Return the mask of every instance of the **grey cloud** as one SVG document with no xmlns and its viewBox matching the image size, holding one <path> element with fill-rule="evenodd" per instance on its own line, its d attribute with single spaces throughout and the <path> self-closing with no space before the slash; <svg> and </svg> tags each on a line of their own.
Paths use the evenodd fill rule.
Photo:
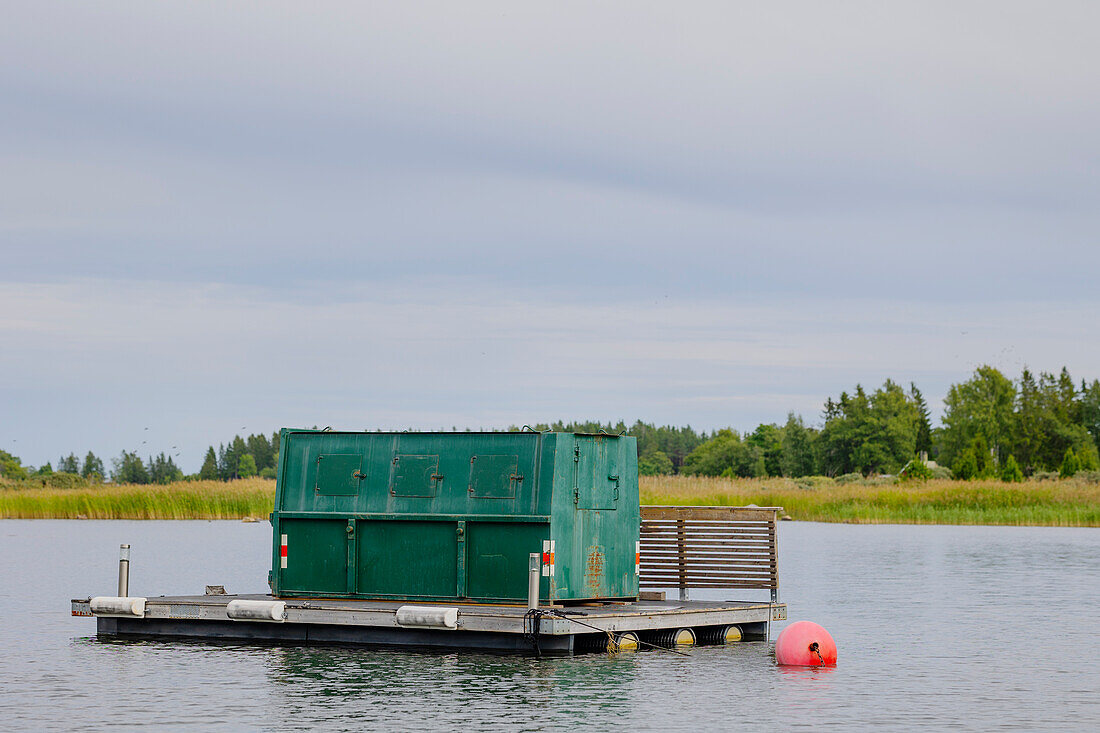
<svg viewBox="0 0 1100 733">
<path fill-rule="evenodd" d="M 147 423 L 195 463 L 208 441 L 237 432 L 242 423 L 254 431 L 282 425 L 330 424 L 346 428 L 492 426 L 556 418 L 652 419 L 709 428 L 730 424 L 744 429 L 781 419 L 793 408 L 815 421 L 823 399 L 859 382 L 875 387 L 886 378 L 918 382 L 935 406 L 950 383 L 981 363 L 992 362 L 1014 376 L 1024 364 L 1055 370 L 1064 361 L 1075 374 L 1086 374 L 1100 358 L 1098 345 L 1076 338 L 1081 320 L 1096 319 L 1100 310 L 1019 302 L 958 309 L 897 300 L 761 303 L 733 301 L 583 303 L 529 302 L 521 291 L 475 292 L 458 282 L 435 282 L 431 301 L 402 284 L 377 289 L 353 303 L 287 302 L 278 292 L 254 288 L 88 281 L 67 284 L 6 286 L 0 290 L 0 340 L 21 345 L 0 355 L 0 384 L 30 387 L 6 390 L 5 402 L 19 419 L 19 441 L 31 461 L 49 460 L 53 451 L 96 443 L 95 450 L 115 453 Z"/>
<path fill-rule="evenodd" d="M 126 426 L 155 409 L 195 441 L 238 430 L 243 412 L 259 427 L 327 419 L 346 425 L 498 424 L 550 417 L 623 416 L 714 425 L 780 419 L 788 406 L 813 414 L 823 397 L 860 382 L 915 378 L 932 394 L 981 361 L 1024 359 L 1042 369 L 1068 363 L 1087 376 L 1095 363 L 1081 331 L 1097 311 L 1100 66 L 1094 36 L 1100 11 L 1094 3 L 949 3 L 607 4 L 419 3 L 236 4 L 40 3 L 8 7 L 0 33 L 0 330 L 10 348 L 0 359 L 11 420 L 48 435 L 35 405 L 80 406 L 86 417 L 55 434 L 77 448 L 88 424 L 123 447 Z M 410 373 L 428 375 L 428 387 L 402 381 Z M 293 368 L 272 377 L 272 362 Z"/>
</svg>

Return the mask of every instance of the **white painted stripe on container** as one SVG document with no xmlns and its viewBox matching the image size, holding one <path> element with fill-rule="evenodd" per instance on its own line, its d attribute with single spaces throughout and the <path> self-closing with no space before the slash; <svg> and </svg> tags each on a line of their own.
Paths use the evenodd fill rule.
<svg viewBox="0 0 1100 733">
<path fill-rule="evenodd" d="M 541 575 L 544 577 L 549 577 L 551 565 L 550 562 L 550 556 L 552 544 L 550 540 L 542 540 L 542 554 L 540 558 L 541 564 Z"/>
</svg>

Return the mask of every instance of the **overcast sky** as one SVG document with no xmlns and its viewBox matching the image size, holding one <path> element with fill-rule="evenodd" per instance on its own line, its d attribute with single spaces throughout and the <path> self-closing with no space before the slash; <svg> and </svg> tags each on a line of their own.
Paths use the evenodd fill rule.
<svg viewBox="0 0 1100 733">
<path fill-rule="evenodd" d="M 345 428 L 497 427 L 558 419 L 622 419 L 745 429 L 798 412 L 816 424 L 823 400 L 857 384 L 916 381 L 937 410 L 947 387 L 987 362 L 1016 377 L 1023 365 L 1100 378 L 1100 134 L 1100 6 L 1093 2 L 629 3 L 52 3 L 7 4 L 0 41 L 0 447 L 36 465 L 68 453 L 177 452 L 184 471 L 196 471 L 206 446 L 245 433 L 316 424 Z"/>
</svg>

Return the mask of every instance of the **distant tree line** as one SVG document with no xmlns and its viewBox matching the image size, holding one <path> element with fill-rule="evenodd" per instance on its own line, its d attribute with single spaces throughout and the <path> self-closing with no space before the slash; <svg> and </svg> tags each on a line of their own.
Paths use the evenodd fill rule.
<svg viewBox="0 0 1100 733">
<path fill-rule="evenodd" d="M 1075 383 L 1065 367 L 1057 374 L 1042 372 L 1037 376 L 1026 368 L 1015 382 L 991 366 L 980 366 L 967 381 L 950 386 L 941 427 L 932 428 L 928 405 L 915 383 L 905 389 L 890 379 L 870 394 L 860 385 L 825 402 L 819 427 L 807 426 L 801 417 L 789 412 L 786 423 L 761 424 L 745 434 L 728 427 L 708 434 L 688 427 L 657 426 L 639 421 L 634 423 L 564 422 L 536 425 L 535 429 L 628 433 L 638 438 L 639 472 L 643 475 L 675 474 L 750 477 L 785 477 L 896 474 L 909 470 L 924 473 L 930 463 L 937 464 L 927 475 L 954 476 L 964 479 L 998 477 L 1012 482 L 1036 474 L 1073 475 L 1080 471 L 1100 471 L 1100 381 Z"/>
<path fill-rule="evenodd" d="M 38 468 L 22 466 L 21 459 L 0 449 L 0 476 L 16 480 L 25 479 L 37 476 L 41 477 L 50 476 L 56 473 L 62 473 L 80 477 L 92 481 L 103 481 L 105 474 L 103 462 L 93 452 L 89 451 L 82 462 L 75 454 L 60 458 L 58 462 L 58 470 L 54 470 L 49 461 Z"/>
<path fill-rule="evenodd" d="M 59 458 L 57 470 L 48 462 L 37 468 L 23 466 L 19 458 L 0 450 L 0 476 L 14 480 L 41 479 L 44 484 L 66 488 L 80 484 L 101 482 L 108 479 L 116 483 L 149 484 L 167 484 L 175 481 L 203 479 L 224 480 L 257 476 L 274 479 L 280 435 L 276 431 L 270 440 L 263 434 L 249 436 L 243 439 L 238 435 L 227 445 L 220 445 L 216 453 L 212 445 L 208 450 L 201 468 L 197 474 L 186 475 L 165 452 L 144 460 L 133 451 L 122 451 L 118 457 L 111 460 L 112 470 L 106 473 L 103 461 L 90 450 L 82 462 L 75 454 Z"/>
<path fill-rule="evenodd" d="M 533 429 L 632 435 L 638 439 L 639 471 L 644 476 L 673 474 L 750 477 L 793 477 L 914 473 L 971 479 L 997 477 L 1014 482 L 1035 474 L 1071 476 L 1081 471 L 1100 472 L 1100 380 L 1076 383 L 1064 367 L 1059 374 L 1041 372 L 1037 375 L 1026 369 L 1013 381 L 991 366 L 980 366 L 967 381 L 951 386 L 945 399 L 942 425 L 933 428 L 925 399 L 914 383 L 906 389 L 889 379 L 871 393 L 860 385 L 825 402 L 819 426 L 807 426 L 802 417 L 789 412 L 785 423 L 760 424 L 749 433 L 727 428 L 709 432 L 683 427 L 646 423 L 556 422 L 535 425 Z M 256 476 L 275 478 L 279 451 L 279 432 L 254 434 L 208 448 L 198 473 L 186 476 L 165 452 L 144 461 L 134 452 L 123 451 L 112 463 L 109 479 L 119 483 L 162 484 L 182 479 L 227 480 Z M 107 478 L 103 462 L 90 451 L 81 462 L 74 453 L 59 459 L 56 472 L 49 462 L 37 469 L 23 466 L 20 459 L 0 449 L 0 476 L 13 480 L 54 477 L 49 483 L 66 485 L 61 479 L 100 481 Z"/>
<path fill-rule="evenodd" d="M 941 460 L 949 465 L 960 478 L 995 476 L 1012 462 L 1025 474 L 1057 471 L 1064 476 L 1080 471 L 1096 471 L 1100 466 L 1100 381 L 1075 383 L 1064 367 L 1058 375 L 1042 372 L 1037 376 L 1025 368 L 1018 380 L 1012 381 L 992 367 L 982 366 L 965 382 L 951 387 L 945 399 L 943 426 L 938 432 L 937 446 Z"/>
<path fill-rule="evenodd" d="M 59 458 L 56 470 L 49 461 L 38 468 L 21 466 L 21 460 L 0 450 L 0 475 L 14 480 L 42 479 L 45 484 L 63 487 L 73 486 L 79 483 L 97 483 L 109 478 L 116 483 L 165 484 L 184 479 L 184 474 L 164 452 L 155 457 L 150 456 L 146 463 L 134 452 L 123 451 L 118 458 L 112 459 L 112 469 L 109 474 L 105 470 L 103 461 L 90 450 L 82 461 L 73 453 Z"/>
<path fill-rule="evenodd" d="M 265 478 L 275 478 L 280 444 L 279 431 L 274 431 L 270 440 L 263 434 L 254 434 L 243 438 L 236 436 L 227 444 L 219 444 L 217 452 L 212 445 L 207 450 L 197 478 L 205 480 L 227 480 L 257 476 Z"/>
<path fill-rule="evenodd" d="M 123 451 L 118 458 L 112 459 L 113 469 L 111 473 L 111 480 L 117 483 L 150 484 L 166 484 L 176 481 L 184 480 L 185 476 L 175 463 L 172 458 L 163 453 L 155 457 L 150 457 L 146 463 L 134 452 Z"/>
</svg>

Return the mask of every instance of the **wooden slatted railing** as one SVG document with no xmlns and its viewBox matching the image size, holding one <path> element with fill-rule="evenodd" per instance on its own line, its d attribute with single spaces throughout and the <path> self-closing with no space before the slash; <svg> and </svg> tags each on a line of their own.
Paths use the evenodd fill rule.
<svg viewBox="0 0 1100 733">
<path fill-rule="evenodd" d="M 773 602 L 778 601 L 778 566 L 777 521 L 780 507 L 642 506 L 641 511 L 640 556 L 640 585 L 652 588 L 679 588 L 684 599 L 688 588 L 743 588 L 770 589 Z"/>
</svg>

